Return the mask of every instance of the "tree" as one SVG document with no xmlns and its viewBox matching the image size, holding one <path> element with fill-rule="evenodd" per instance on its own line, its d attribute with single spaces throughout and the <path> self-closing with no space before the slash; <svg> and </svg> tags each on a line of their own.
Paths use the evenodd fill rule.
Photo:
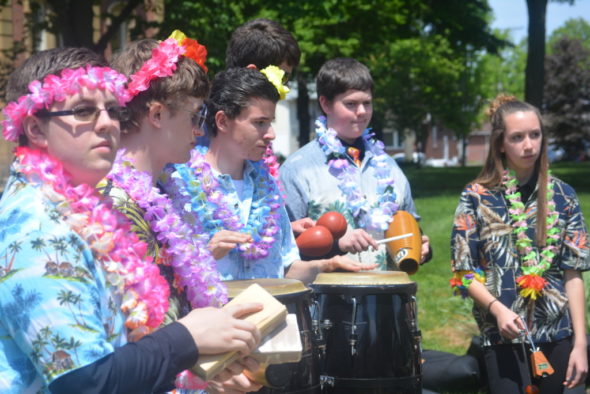
<svg viewBox="0 0 590 394">
<path fill-rule="evenodd" d="M 565 149 L 569 157 L 577 157 L 580 150 L 590 138 L 590 49 L 585 48 L 579 39 L 564 37 L 554 43 L 552 50 L 553 54 L 547 57 L 546 64 L 545 100 L 544 105 L 548 131 L 558 144 Z"/>
<path fill-rule="evenodd" d="M 443 115 L 447 109 L 444 103 L 451 96 L 457 93 L 459 81 L 465 69 L 462 63 L 452 56 L 452 50 L 448 42 L 443 37 L 431 37 L 427 39 L 417 38 L 397 40 L 386 45 L 369 60 L 369 65 L 375 75 L 381 75 L 376 87 L 376 106 L 383 113 L 391 112 L 395 124 L 399 130 L 416 133 L 417 139 L 423 146 L 428 134 L 425 127 L 421 127 L 426 119 Z"/>
<path fill-rule="evenodd" d="M 554 30 L 548 40 L 547 50 L 547 54 L 552 54 L 552 49 L 558 40 L 565 37 L 574 38 L 579 39 L 581 43 L 586 49 L 590 49 L 590 24 L 585 19 L 581 18 L 575 18 L 569 19 L 560 27 Z"/>
<path fill-rule="evenodd" d="M 446 63 L 453 64 L 451 69 L 467 67 L 470 63 L 466 58 L 479 51 L 496 52 L 507 43 L 494 35 L 489 28 L 490 9 L 487 0 L 447 0 L 443 2 L 435 0 L 298 0 L 260 0 L 240 1 L 218 0 L 132 0 L 122 3 L 122 9 L 116 15 L 108 15 L 103 8 L 101 18 L 110 17 L 111 25 L 96 43 L 88 34 L 89 5 L 81 3 L 103 4 L 103 0 L 78 1 L 74 0 L 47 0 L 48 12 L 41 24 L 34 22 L 33 27 L 49 29 L 75 45 L 90 45 L 99 50 L 105 46 L 119 23 L 140 13 L 142 9 L 155 4 L 164 8 L 166 16 L 161 24 L 157 38 L 165 38 L 176 27 L 206 45 L 209 53 L 208 64 L 213 74 L 223 68 L 227 41 L 235 28 L 246 21 L 256 17 L 266 17 L 276 20 L 293 33 L 302 48 L 302 61 L 296 76 L 299 88 L 301 143 L 305 143 L 309 136 L 309 125 L 307 84 L 326 60 L 338 56 L 350 56 L 369 64 L 374 56 L 391 55 L 390 50 L 403 55 L 404 40 L 418 40 L 422 49 L 428 47 L 424 43 L 430 40 L 446 43 L 442 48 L 437 48 L 437 60 L 443 68 Z M 467 85 L 455 78 L 454 85 L 440 81 L 429 87 L 419 81 L 420 86 L 415 86 L 415 92 L 422 92 L 427 96 L 420 99 L 421 105 L 427 107 L 429 113 L 439 113 L 433 97 L 441 98 Z M 389 70 L 377 66 L 383 73 L 372 71 L 379 91 L 391 91 L 393 81 L 388 76 Z M 423 67 L 444 74 L 433 62 L 428 62 L 429 53 L 421 52 L 419 61 Z M 137 19 L 137 26 L 131 34 L 132 40 L 142 36 L 141 29 L 148 25 Z M 395 110 L 394 101 L 380 100 L 383 108 Z M 407 80 L 409 75 L 401 73 L 401 69 L 397 69 L 400 81 Z M 397 48 L 388 44 L 401 40 Z M 413 120 L 421 117 L 408 114 Z M 396 65 L 390 58 L 387 64 Z M 395 102 L 401 102 L 402 97 L 397 97 Z M 419 127 L 419 123 L 413 125 L 414 130 Z M 438 91 L 442 87 L 450 91 Z"/>
<path fill-rule="evenodd" d="M 524 100 L 525 72 L 527 52 L 525 39 L 520 44 L 504 47 L 497 55 L 484 53 L 480 63 L 481 69 L 483 96 L 490 99 L 501 93 L 507 93 Z M 506 33 L 497 33 L 504 36 Z"/>
<path fill-rule="evenodd" d="M 112 13 L 103 7 L 107 2 L 103 0 L 48 0 L 44 1 L 28 0 L 28 11 L 24 12 L 24 0 L 16 2 L 17 13 L 24 17 L 25 30 L 24 37 L 15 37 L 12 47 L 2 50 L 0 60 L 0 90 L 4 91 L 9 76 L 24 58 L 26 53 L 34 53 L 37 49 L 41 40 L 41 32 L 46 31 L 55 35 L 58 46 L 72 46 L 87 47 L 101 54 L 106 54 L 108 46 L 113 40 L 124 22 L 133 20 L 133 25 L 137 26 L 132 38 L 140 37 L 152 23 L 146 21 L 145 15 L 150 12 L 162 11 L 157 7 L 165 0 L 133 0 L 121 1 L 119 7 L 114 7 L 117 13 Z M 101 9 L 100 14 L 101 26 L 106 26 L 97 38 L 94 33 L 94 11 L 97 6 Z M 8 7 L 11 2 L 4 0 L 0 0 L 0 8 Z"/>
<path fill-rule="evenodd" d="M 528 31 L 528 51 L 526 67 L 525 84 L 525 100 L 540 109 L 543 101 L 544 77 L 545 42 L 546 36 L 546 12 L 548 0 L 526 0 L 529 20 Z M 573 4 L 575 0 L 552 0 L 557 2 Z"/>
<path fill-rule="evenodd" d="M 29 32 L 29 37 L 32 41 L 32 51 L 36 49 L 39 38 L 39 31 L 45 30 L 55 35 L 59 46 L 73 46 L 86 47 L 94 50 L 99 53 L 104 53 L 109 43 L 118 31 L 122 23 L 131 19 L 135 19 L 135 23 L 144 27 L 146 24 L 143 18 L 143 14 L 155 7 L 158 1 L 148 0 L 129 0 L 122 2 L 120 7 L 113 7 L 117 10 L 116 14 L 111 14 L 105 6 L 107 2 L 98 0 L 47 0 L 43 2 L 30 0 L 30 10 L 26 15 Z M 94 34 L 94 7 L 100 7 L 102 25 L 107 26 L 96 41 Z M 109 24 L 104 23 L 108 18 Z"/>
</svg>

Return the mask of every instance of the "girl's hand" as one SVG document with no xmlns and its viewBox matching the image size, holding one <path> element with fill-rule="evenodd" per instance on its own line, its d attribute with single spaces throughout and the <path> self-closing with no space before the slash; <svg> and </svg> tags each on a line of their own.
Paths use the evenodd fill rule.
<svg viewBox="0 0 590 394">
<path fill-rule="evenodd" d="M 570 354 L 566 375 L 566 379 L 563 383 L 565 387 L 570 388 L 577 386 L 585 381 L 588 370 L 587 350 L 585 346 L 577 346 L 575 344 Z"/>
<path fill-rule="evenodd" d="M 507 339 L 514 339 L 519 336 L 522 331 L 526 328 L 520 317 L 510 309 L 505 306 L 499 301 L 492 303 L 491 306 L 490 311 L 496 318 L 500 334 Z"/>
</svg>

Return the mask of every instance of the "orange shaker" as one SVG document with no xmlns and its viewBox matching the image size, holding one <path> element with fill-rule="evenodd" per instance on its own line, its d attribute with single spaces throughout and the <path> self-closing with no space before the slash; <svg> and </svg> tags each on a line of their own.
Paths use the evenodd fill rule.
<svg viewBox="0 0 590 394">
<path fill-rule="evenodd" d="M 387 250 L 390 256 L 400 271 L 404 271 L 410 275 L 417 272 L 421 259 L 421 249 L 422 245 L 420 229 L 416 220 L 412 214 L 406 211 L 399 210 L 393 217 L 393 219 L 385 233 L 385 239 L 410 233 L 413 235 L 405 238 L 392 241 L 386 243 Z"/>
</svg>

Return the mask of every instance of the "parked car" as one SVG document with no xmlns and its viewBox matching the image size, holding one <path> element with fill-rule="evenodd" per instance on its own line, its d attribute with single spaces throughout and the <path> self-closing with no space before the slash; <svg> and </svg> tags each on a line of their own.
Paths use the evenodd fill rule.
<svg viewBox="0 0 590 394">
<path fill-rule="evenodd" d="M 566 152 L 563 148 L 558 146 L 554 143 L 550 141 L 548 145 L 547 144 L 547 149 L 548 159 L 550 163 L 557 162 L 563 160 L 565 157 Z"/>
<path fill-rule="evenodd" d="M 426 160 L 425 165 L 425 166 L 430 167 L 455 167 L 459 165 L 459 159 L 458 157 L 454 157 L 449 159 L 443 159 L 445 158 L 438 159 L 430 158 Z"/>
<path fill-rule="evenodd" d="M 406 157 L 404 152 L 400 152 L 393 155 L 392 154 L 392 158 L 398 163 L 398 165 L 416 164 L 420 166 L 424 165 L 426 161 L 425 154 L 422 152 L 414 152 L 412 155 L 412 160 L 407 162 Z"/>
</svg>

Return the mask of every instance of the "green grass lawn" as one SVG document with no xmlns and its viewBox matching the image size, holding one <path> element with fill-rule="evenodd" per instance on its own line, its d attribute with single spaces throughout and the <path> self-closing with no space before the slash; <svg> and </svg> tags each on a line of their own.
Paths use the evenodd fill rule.
<svg viewBox="0 0 590 394">
<path fill-rule="evenodd" d="M 422 216 L 421 226 L 426 234 L 430 237 L 434 252 L 434 259 L 422 268 L 412 277 L 418 284 L 419 322 L 422 332 L 424 348 L 451 352 L 457 354 L 464 354 L 473 335 L 477 335 L 478 331 L 471 314 L 472 300 L 464 300 L 457 296 L 453 296 L 448 283 L 450 276 L 450 235 L 453 217 L 460 193 L 464 186 L 478 174 L 479 168 L 468 167 L 466 168 L 403 168 L 411 184 L 418 213 Z M 573 186 L 577 192 L 588 223 L 590 212 L 590 163 L 561 163 L 552 167 L 553 174 Z M 585 275 L 587 292 L 590 288 L 590 275 Z"/>
</svg>

